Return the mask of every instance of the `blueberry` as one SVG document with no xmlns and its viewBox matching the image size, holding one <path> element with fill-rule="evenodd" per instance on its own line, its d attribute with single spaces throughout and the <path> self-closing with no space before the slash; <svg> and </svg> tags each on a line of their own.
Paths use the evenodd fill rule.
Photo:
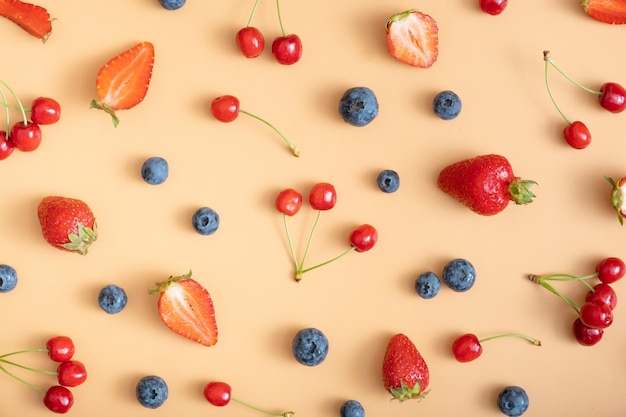
<svg viewBox="0 0 626 417">
<path fill-rule="evenodd" d="M 118 313 L 124 309 L 127 303 L 127 295 L 124 289 L 118 286 L 112 284 L 106 286 L 100 290 L 98 297 L 98 302 L 100 307 L 106 312 L 110 314 L 114 314 Z"/>
<path fill-rule="evenodd" d="M 5 293 L 10 291 L 14 289 L 17 285 L 18 279 L 16 271 L 13 267 L 6 265 L 0 265 L 0 293 Z"/>
<path fill-rule="evenodd" d="M 378 174 L 377 180 L 377 184 L 381 191 L 388 193 L 392 193 L 398 190 L 400 184 L 400 180 L 399 175 L 395 170 L 385 169 Z"/>
<path fill-rule="evenodd" d="M 340 99 L 339 104 L 339 113 L 344 121 L 354 126 L 361 127 L 368 124 L 377 117 L 379 108 L 378 102 L 376 97 L 372 90 L 366 87 L 356 87 L 346 90 Z"/>
<path fill-rule="evenodd" d="M 136 397 L 140 404 L 147 408 L 155 409 L 164 404 L 168 397 L 168 387 L 165 381 L 160 376 L 150 375 L 141 378 L 136 385 Z"/>
<path fill-rule="evenodd" d="M 218 229 L 220 220 L 218 214 L 212 209 L 207 207 L 202 207 L 195 211 L 192 217 L 192 224 L 195 230 L 199 233 L 203 235 L 209 235 L 214 233 Z"/>
<path fill-rule="evenodd" d="M 365 411 L 361 403 L 355 400 L 348 400 L 341 405 L 340 412 L 340 417 L 365 417 Z"/>
<path fill-rule="evenodd" d="M 445 284 L 453 290 L 459 292 L 463 292 L 469 290 L 474 284 L 476 276 L 476 272 L 474 267 L 468 260 L 458 258 L 460 259 L 454 259 L 447 263 L 444 267 L 442 275 L 442 279 Z"/>
<path fill-rule="evenodd" d="M 513 417 L 522 415 L 527 409 L 529 405 L 529 399 L 527 394 L 523 388 L 516 386 L 507 386 L 499 393 L 497 403 L 498 407 L 503 414 Z"/>
<path fill-rule="evenodd" d="M 162 7 L 168 10 L 175 10 L 180 8 L 184 6 L 186 1 L 187 0 L 158 0 Z"/>
<path fill-rule="evenodd" d="M 419 296 L 425 299 L 430 299 L 436 296 L 440 290 L 441 284 L 439 277 L 434 273 L 429 271 L 424 273 L 420 274 L 415 281 L 415 289 Z"/>
<path fill-rule="evenodd" d="M 436 115 L 445 120 L 449 120 L 453 119 L 457 117 L 461 111 L 462 105 L 461 101 L 457 94 L 449 90 L 445 90 L 436 95 L 433 101 L 433 108 Z"/>
<path fill-rule="evenodd" d="M 168 162 L 164 159 L 160 157 L 149 157 L 143 164 L 141 170 L 141 175 L 144 180 L 149 184 L 154 185 L 162 184 L 168 177 L 169 173 L 169 169 Z"/>
<path fill-rule="evenodd" d="M 292 351 L 294 356 L 299 363 L 309 366 L 314 366 L 319 364 L 326 358 L 329 347 L 327 338 L 320 330 L 313 328 L 306 328 L 297 332 L 292 341 Z"/>
</svg>

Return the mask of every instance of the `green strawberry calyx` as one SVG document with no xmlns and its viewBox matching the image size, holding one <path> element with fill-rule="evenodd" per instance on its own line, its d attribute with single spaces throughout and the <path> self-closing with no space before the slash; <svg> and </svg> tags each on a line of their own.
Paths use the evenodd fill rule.
<svg viewBox="0 0 626 417">
<path fill-rule="evenodd" d="M 528 204 L 532 202 L 535 194 L 530 191 L 530 187 L 537 184 L 535 181 L 529 180 L 525 180 L 520 178 L 516 178 L 508 184 L 508 188 L 510 197 L 512 201 L 516 204 L 521 205 Z"/>
<path fill-rule="evenodd" d="M 412 399 L 416 399 L 420 400 L 424 398 L 428 392 L 428 391 L 421 392 L 421 386 L 418 381 L 413 387 L 409 387 L 404 381 L 401 381 L 401 387 L 393 387 L 389 388 L 389 392 L 393 395 L 392 400 L 397 400 L 401 402 Z"/>
<path fill-rule="evenodd" d="M 91 244 L 97 240 L 97 228 L 95 222 L 93 228 L 88 227 L 79 222 L 77 225 L 77 233 L 71 233 L 67 235 L 69 242 L 60 245 L 63 249 L 83 255 L 86 255 Z"/>
<path fill-rule="evenodd" d="M 623 225 L 624 219 L 624 212 L 626 212 L 626 203 L 623 186 L 620 186 L 621 180 L 615 181 L 612 177 L 605 176 L 605 179 L 611 184 L 613 188 L 611 194 L 611 204 L 616 210 L 618 215 L 618 219 L 621 225 Z"/>
<path fill-rule="evenodd" d="M 156 282 L 156 288 L 148 291 L 150 295 L 159 294 L 168 290 L 171 286 L 176 284 L 186 279 L 191 278 L 192 274 L 191 269 L 189 272 L 183 275 L 177 276 L 170 276 L 167 280 L 160 282 Z"/>
</svg>

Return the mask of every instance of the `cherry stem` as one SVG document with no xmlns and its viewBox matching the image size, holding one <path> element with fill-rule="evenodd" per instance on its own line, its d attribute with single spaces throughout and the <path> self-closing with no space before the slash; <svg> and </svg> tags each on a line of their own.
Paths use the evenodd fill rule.
<svg viewBox="0 0 626 417">
<path fill-rule="evenodd" d="M 287 215 L 283 213 L 283 221 L 286 234 L 289 246 L 290 251 L 295 265 L 296 271 L 299 270 L 299 265 L 295 253 L 289 229 L 287 219 Z"/>
<path fill-rule="evenodd" d="M 271 128 L 282 137 L 282 138 L 290 148 L 294 156 L 298 157 L 299 155 L 299 151 L 297 147 L 285 136 L 273 125 L 267 121 L 253 114 L 239 108 L 239 112 L 245 114 L 258 120 L 265 124 Z"/>
<path fill-rule="evenodd" d="M 481 343 L 492 340 L 505 337 L 516 337 L 524 339 L 530 342 L 534 345 L 537 346 L 541 346 L 541 341 L 523 334 L 515 333 L 508 333 L 506 334 L 502 334 L 485 338 L 479 340 L 480 344 Z"/>
<path fill-rule="evenodd" d="M 281 31 L 283 37 L 286 36 L 286 33 L 283 26 L 281 14 L 280 9 L 280 1 L 278 0 L 276 0 L 276 3 L 278 18 Z"/>
<path fill-rule="evenodd" d="M 25 125 L 27 125 L 28 121 L 25 108 L 22 103 L 18 96 L 15 92 L 5 81 L 0 79 L 0 84 L 4 85 L 4 86 L 11 94 L 15 99 L 18 104 L 20 112 L 21 112 L 24 126 Z M 2 94 L 3 96 L 4 98 L 4 94 Z M 6 98 L 5 101 L 6 103 Z"/>
<path fill-rule="evenodd" d="M 42 370 L 30 367 L 11 361 L 4 359 L 0 359 L 0 362 L 17 367 L 27 370 L 39 373 L 51 375 L 58 375 L 58 373 L 54 371 L 52 371 Z"/>
<path fill-rule="evenodd" d="M 231 400 L 260 412 L 270 415 L 286 417 L 290 417 L 294 415 L 295 413 L 291 411 L 285 412 L 275 412 L 263 409 L 250 404 L 246 402 L 240 400 L 236 398 L 231 397 Z"/>
<path fill-rule="evenodd" d="M 321 215 L 321 210 L 318 210 L 317 213 L 316 218 L 309 234 L 306 245 L 305 250 L 300 263 L 301 267 L 304 263 L 307 257 L 311 244 L 313 236 Z M 297 271 L 300 272 L 299 268 Z"/>
<path fill-rule="evenodd" d="M 1 88 L 0 90 L 0 95 L 2 96 L 4 107 L 5 105 L 5 113 L 6 129 L 6 133 L 8 134 L 10 130 L 10 113 L 7 98 L 5 93 Z"/>
<path fill-rule="evenodd" d="M 548 63 L 552 66 L 568 80 L 583 90 L 593 94 L 599 95 L 603 94 L 600 91 L 594 90 L 587 87 L 581 84 L 575 80 L 562 70 L 552 59 L 549 51 L 543 51 L 544 59 L 546 63 L 546 67 Z"/>
<path fill-rule="evenodd" d="M 555 100 L 552 94 L 548 79 L 548 62 L 549 62 L 546 56 L 547 51 L 544 51 L 544 58 L 545 64 L 544 73 L 545 83 L 547 88 L 548 94 L 553 104 L 558 112 L 566 122 L 569 125 L 571 125 L 571 122 L 565 115 L 561 110 Z"/>
<path fill-rule="evenodd" d="M 565 296 L 559 292 L 547 282 L 543 278 L 543 276 L 539 276 L 531 274 L 529 277 L 530 280 L 540 285 L 560 298 L 564 301 L 575 310 L 578 315 L 580 312 L 580 305 L 568 297 Z"/>
<path fill-rule="evenodd" d="M 257 7 L 259 3 L 259 0 L 256 0 L 254 4 L 253 8 L 248 21 L 247 23 L 247 27 L 250 27 L 253 17 L 256 11 Z"/>
<path fill-rule="evenodd" d="M 583 276 L 576 276 L 569 274 L 556 274 L 544 275 L 536 278 L 545 281 L 577 281 L 581 283 L 586 286 L 589 290 L 593 290 L 593 286 L 586 281 L 589 279 L 595 278 L 599 275 L 596 273 Z"/>
<path fill-rule="evenodd" d="M 1 371 L 12 377 L 18 381 L 24 383 L 24 384 L 45 394 L 46 390 L 23 379 L 14 374 L 6 369 L 4 366 L 0 365 L 0 371 Z"/>
<path fill-rule="evenodd" d="M 326 261 L 305 269 L 302 269 L 296 273 L 296 280 L 300 280 L 302 275 L 307 272 L 318 268 L 328 264 L 335 261 L 353 251 L 356 249 L 356 246 L 351 246 L 351 247 L 342 253 Z"/>
<path fill-rule="evenodd" d="M 0 355 L 0 359 L 3 358 L 10 356 L 16 355 L 18 354 L 29 353 L 44 352 L 48 352 L 48 350 L 46 349 L 26 349 L 28 350 L 24 350 L 16 351 Z"/>
</svg>

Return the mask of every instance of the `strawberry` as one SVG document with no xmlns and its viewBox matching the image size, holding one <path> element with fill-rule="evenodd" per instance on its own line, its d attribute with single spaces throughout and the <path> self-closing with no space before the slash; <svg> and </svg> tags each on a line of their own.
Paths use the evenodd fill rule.
<svg viewBox="0 0 626 417">
<path fill-rule="evenodd" d="M 212 346 L 216 344 L 218 335 L 213 303 L 209 293 L 201 284 L 191 278 L 191 272 L 181 276 L 171 277 L 167 280 L 156 284 L 156 289 L 150 290 L 151 294 L 159 294 L 158 307 L 159 314 L 165 325 L 175 333 L 206 346 Z"/>
<path fill-rule="evenodd" d="M 142 42 L 111 59 L 99 70 L 96 80 L 96 90 L 98 99 L 92 100 L 89 107 L 103 110 L 111 115 L 115 127 L 120 122 L 115 111 L 131 109 L 142 102 L 147 93 L 152 74 L 155 56 L 153 44 L 149 42 Z"/>
<path fill-rule="evenodd" d="M 78 199 L 56 196 L 47 196 L 42 199 L 38 206 L 38 216 L 43 236 L 46 241 L 51 245 L 65 251 L 75 252 L 82 255 L 86 255 L 90 246 L 97 238 L 97 232 L 95 218 L 93 212 L 86 203 Z"/>
<path fill-rule="evenodd" d="M 586 14 L 593 19 L 603 23 L 614 24 L 626 24 L 626 0 L 582 0 L 581 4 Z"/>
<path fill-rule="evenodd" d="M 455 198 L 476 213 L 487 216 L 496 214 L 504 210 L 511 200 L 519 205 L 530 203 L 535 196 L 529 189 L 536 182 L 529 180 L 524 180 L 515 176 L 508 160 L 500 155 L 491 154 L 483 155 L 455 163 L 446 167 L 440 172 L 437 182 L 438 186 L 441 190 Z"/>
<path fill-rule="evenodd" d="M 384 357 L 382 370 L 383 374 L 383 381 L 385 389 L 391 393 L 393 397 L 401 402 L 411 399 L 422 399 L 426 395 L 425 391 L 429 384 L 430 376 L 428 367 L 424 359 L 413 343 L 406 335 L 400 333 L 392 336 L 388 343 Z"/>
<path fill-rule="evenodd" d="M 617 212 L 619 222 L 623 225 L 624 218 L 626 215 L 626 177 L 621 178 L 616 180 L 607 176 L 604 176 L 607 180 L 613 187 L 611 194 L 611 203 Z"/>
<path fill-rule="evenodd" d="M 10 20 L 15 23 L 30 34 L 40 39 L 45 43 L 52 31 L 50 15 L 46 9 L 40 6 L 18 0 L 0 0 L 0 15 Z"/>
<path fill-rule="evenodd" d="M 411 9 L 394 15 L 386 22 L 387 43 L 390 54 L 396 59 L 404 63 L 421 68 L 430 68 L 438 58 L 438 26 L 436 21 L 430 16 L 413 9 Z"/>
</svg>

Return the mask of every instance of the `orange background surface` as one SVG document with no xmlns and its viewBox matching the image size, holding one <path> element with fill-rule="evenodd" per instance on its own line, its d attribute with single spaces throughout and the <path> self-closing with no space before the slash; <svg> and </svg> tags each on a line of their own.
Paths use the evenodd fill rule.
<svg viewBox="0 0 626 417">
<path fill-rule="evenodd" d="M 569 148 L 561 138 L 564 123 L 546 95 L 542 50 L 550 50 L 555 61 L 581 83 L 595 89 L 608 80 L 626 84 L 623 44 L 626 27 L 597 23 L 586 16 L 576 0 L 512 1 L 500 17 L 482 14 L 475 0 L 366 2 L 355 0 L 280 3 L 285 30 L 301 36 L 304 56 L 296 65 L 283 66 L 274 61 L 269 45 L 280 33 L 275 2 L 261 0 L 253 22 L 264 33 L 268 46 L 259 59 L 245 59 L 235 47 L 234 34 L 247 23 L 254 1 L 215 2 L 191 0 L 179 11 L 165 11 L 156 0 L 63 1 L 39 0 L 55 19 L 52 34 L 45 45 L 6 19 L 0 20 L 3 57 L 0 76 L 28 103 L 37 96 L 52 96 L 63 105 L 60 122 L 43 128 L 44 140 L 35 153 L 16 153 L 0 163 L 0 262 L 13 266 L 20 276 L 16 290 L 0 295 L 3 352 L 41 347 L 49 337 L 60 334 L 71 336 L 90 376 L 85 384 L 74 389 L 73 416 L 228 416 L 261 415 L 236 403 L 218 409 L 205 402 L 201 390 L 206 382 L 219 379 L 232 385 L 234 397 L 274 411 L 294 410 L 299 417 L 338 417 L 341 404 L 350 398 L 362 402 L 368 416 L 497 416 L 496 395 L 506 384 L 524 386 L 531 400 L 526 416 L 621 416 L 626 410 L 621 394 L 626 383 L 626 316 L 618 302 L 615 321 L 597 346 L 581 347 L 569 332 L 575 315 L 570 307 L 526 278 L 529 273 L 592 273 L 597 262 L 607 256 L 626 256 L 624 233 L 609 202 L 611 186 L 602 177 L 626 175 L 624 137 L 625 117 L 601 110 L 594 98 L 551 71 L 551 88 L 566 115 L 586 122 L 594 142 L 582 152 Z M 535 202 L 526 206 L 511 206 L 493 218 L 476 215 L 435 187 L 438 171 L 449 163 L 488 152 L 507 156 L 518 176 L 537 181 Z M 370 252 L 353 254 L 308 274 L 296 284 L 280 215 L 274 208 L 274 196 L 284 188 L 297 188 L 305 197 L 315 182 L 332 182 L 338 193 L 337 207 L 322 214 L 309 256 L 312 265 L 346 250 L 351 229 L 366 222 L 378 228 L 379 242 Z M 191 271 L 213 296 L 220 335 L 218 343 L 209 349 L 173 334 L 159 321 L 155 297 L 147 294 L 156 282 Z M 105 113 L 89 108 L 98 69 L 110 58 L 143 40 L 155 44 L 156 58 L 150 90 L 141 105 L 121 113 L 117 129 Z M 85 257 L 59 251 L 42 240 L 36 213 L 38 201 L 48 194 L 84 199 L 97 215 L 100 237 Z M 409 67 L 390 58 L 385 45 L 385 21 L 392 15 L 413 7 L 433 16 L 440 26 L 439 60 L 428 70 Z M 381 383 L 381 363 L 388 337 L 397 332 L 408 334 L 428 362 L 431 374 L 430 394 L 422 402 L 393 403 Z M 423 301 L 412 288 L 418 274 L 430 270 L 439 273 L 447 261 L 460 257 L 470 260 L 478 271 L 475 287 L 463 294 L 443 286 L 437 298 Z M 378 118 L 363 129 L 347 125 L 336 112 L 340 94 L 353 86 L 367 86 L 376 93 L 381 108 Z M 0 416 L 50 416 L 39 393 L 1 374 Z M 300 148 L 301 158 L 294 158 L 274 131 L 244 115 L 229 125 L 214 120 L 209 111 L 210 100 L 224 93 L 238 96 L 242 108 L 272 122 Z M 468 331 L 484 337 L 505 332 L 521 332 L 542 340 L 542 348 L 511 338 L 489 342 L 478 361 L 457 363 L 449 351 L 453 338 Z M 315 368 L 298 364 L 291 354 L 291 338 L 303 327 L 315 327 L 326 333 L 331 347 L 325 361 Z M 169 384 L 169 400 L 158 410 L 145 409 L 135 400 L 134 387 L 140 376 L 158 374 Z M 130 302 L 117 316 L 103 313 L 96 300 L 99 289 L 110 282 L 125 287 Z M 458 93 L 464 106 L 459 118 L 445 122 L 432 114 L 433 95 L 446 88 Z M 169 180 L 152 187 L 140 178 L 141 163 L 150 156 L 163 156 L 170 164 Z M 218 232 L 202 237 L 191 228 L 191 214 L 202 205 L 214 208 L 222 218 Z M 296 246 L 301 249 L 315 216 L 307 205 L 289 222 Z M 395 169 L 402 179 L 399 192 L 384 195 L 375 184 L 381 169 Z M 36 353 L 20 358 L 31 365 L 54 370 L 54 364 Z M 49 376 L 18 374 L 44 387 L 53 382 Z M 558 286 L 573 297 L 585 296 L 583 286 Z M 615 283 L 619 298 L 625 286 Z"/>
</svg>

